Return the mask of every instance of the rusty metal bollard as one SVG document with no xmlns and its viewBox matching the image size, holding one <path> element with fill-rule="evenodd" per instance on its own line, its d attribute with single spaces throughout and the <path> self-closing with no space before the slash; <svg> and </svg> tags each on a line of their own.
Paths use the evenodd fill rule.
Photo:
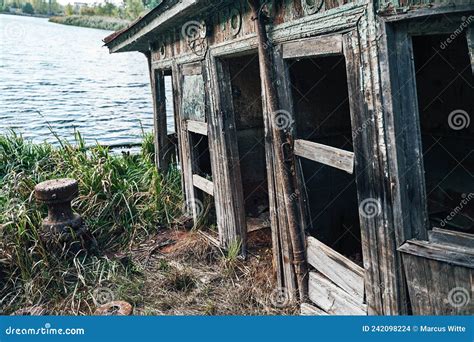
<svg viewBox="0 0 474 342">
<path fill-rule="evenodd" d="M 85 228 L 81 217 L 72 211 L 71 205 L 71 201 L 78 196 L 78 182 L 73 179 L 56 179 L 43 182 L 35 186 L 35 197 L 38 202 L 48 205 L 48 217 L 44 219 L 42 226 L 41 238 L 46 243 L 70 243 L 79 239 L 85 232 Z"/>
</svg>

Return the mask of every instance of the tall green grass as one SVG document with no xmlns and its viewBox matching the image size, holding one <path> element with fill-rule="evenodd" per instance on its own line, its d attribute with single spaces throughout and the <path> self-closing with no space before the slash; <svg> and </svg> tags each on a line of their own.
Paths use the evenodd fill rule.
<svg viewBox="0 0 474 342">
<path fill-rule="evenodd" d="M 49 309 L 50 313 L 89 314 L 93 311 L 94 292 L 97 288 L 106 286 L 116 291 L 126 292 L 138 286 L 141 272 L 131 263 L 121 262 L 107 256 L 117 253 L 126 253 L 131 247 L 180 216 L 182 209 L 182 198 L 179 171 L 173 167 L 166 176 L 158 173 L 153 163 L 154 156 L 152 135 L 144 136 L 141 153 L 137 155 L 113 154 L 108 149 L 98 145 L 87 149 L 81 136 L 77 133 L 74 145 L 59 139 L 60 147 L 56 148 L 47 143 L 35 144 L 12 132 L 0 137 L 0 311 L 7 314 L 23 307 L 40 305 Z M 75 178 L 79 181 L 80 195 L 73 203 L 74 210 L 82 215 L 89 230 L 97 241 L 98 253 L 83 252 L 69 257 L 61 257 L 44 247 L 38 236 L 41 223 L 47 212 L 46 208 L 37 204 L 33 197 L 34 186 L 42 181 L 65 177 Z M 133 299 L 133 295 L 129 292 L 128 297 Z"/>
</svg>

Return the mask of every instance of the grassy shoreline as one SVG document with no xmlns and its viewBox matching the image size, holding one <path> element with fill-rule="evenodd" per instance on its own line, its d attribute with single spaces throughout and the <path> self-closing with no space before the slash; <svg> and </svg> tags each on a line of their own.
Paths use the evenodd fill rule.
<svg viewBox="0 0 474 342">
<path fill-rule="evenodd" d="M 136 292 L 141 274 L 132 263 L 124 263 L 108 256 L 129 251 L 132 245 L 157 232 L 160 227 L 171 224 L 175 217 L 180 217 L 182 198 L 179 172 L 173 169 L 166 177 L 158 173 L 153 163 L 153 141 L 150 135 L 145 137 L 140 155 L 112 155 L 108 149 L 98 146 L 87 149 L 79 134 L 74 145 L 60 140 L 61 147 L 55 148 L 48 143 L 34 144 L 13 133 L 9 135 L 0 135 L 0 314 L 10 314 L 21 308 L 40 305 L 48 308 L 49 313 L 90 314 L 94 304 L 94 288 L 112 285 L 117 292 Z M 75 178 L 79 181 L 80 195 L 73 203 L 74 210 L 81 214 L 89 231 L 97 242 L 97 252 L 84 251 L 72 257 L 53 253 L 41 242 L 39 235 L 42 219 L 47 216 L 47 208 L 36 203 L 33 194 L 34 186 L 42 181 L 56 178 Z"/>
<path fill-rule="evenodd" d="M 229 315 L 296 314 L 298 306 L 275 304 L 275 281 L 272 267 L 271 236 L 266 232 L 253 232 L 248 239 L 249 258 L 242 261 L 238 256 L 239 247 L 223 250 L 213 245 L 195 229 L 209 229 L 204 222 L 194 229 L 185 212 L 179 169 L 173 167 L 167 175 L 160 174 L 154 164 L 154 147 L 152 134 L 144 136 L 140 154 L 111 154 L 109 149 L 101 146 L 87 147 L 78 133 L 74 145 L 60 140 L 57 149 L 48 143 L 36 144 L 13 133 L 0 136 L 0 314 L 19 314 L 18 310 L 44 315 L 93 315 L 104 293 L 108 296 L 107 300 L 124 300 L 132 304 L 135 315 Z M 78 179 L 80 195 L 73 203 L 74 210 L 82 216 L 89 232 L 97 243 L 94 249 L 83 249 L 75 254 L 51 252 L 39 238 L 42 220 L 47 214 L 47 209 L 33 199 L 34 186 L 45 180 L 65 177 Z"/>
<path fill-rule="evenodd" d="M 72 16 L 54 16 L 48 19 L 51 22 L 66 25 L 84 27 L 115 31 L 119 30 L 125 27 L 129 24 L 129 21 L 123 19 L 110 17 L 97 16 L 70 15 Z"/>
</svg>

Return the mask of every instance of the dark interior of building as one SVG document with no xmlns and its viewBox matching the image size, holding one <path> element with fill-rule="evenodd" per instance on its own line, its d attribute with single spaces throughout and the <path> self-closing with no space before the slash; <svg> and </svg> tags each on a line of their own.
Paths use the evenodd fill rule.
<svg viewBox="0 0 474 342">
<path fill-rule="evenodd" d="M 264 128 L 260 76 L 258 58 L 256 54 L 232 58 L 227 60 L 229 67 L 231 81 L 233 105 L 236 125 L 239 155 L 248 230 L 258 229 L 264 226 L 269 226 L 269 207 L 267 177 L 264 137 Z"/>
<path fill-rule="evenodd" d="M 413 44 L 421 133 L 423 148 L 423 157 L 428 208 L 431 227 L 443 228 L 468 233 L 474 233 L 474 125 L 471 121 L 474 110 L 474 81 L 466 36 L 462 34 L 448 44 L 448 35 L 413 36 Z"/>
<path fill-rule="evenodd" d="M 310 58 L 290 62 L 290 69 L 293 99 L 296 123 L 296 133 L 297 139 L 303 139 L 353 152 L 351 124 L 345 61 L 343 56 L 330 56 L 332 57 Z M 305 186 L 305 194 L 309 215 L 308 233 L 355 262 L 361 264 L 362 258 L 358 204 L 355 180 L 355 176 L 348 173 L 304 158 L 298 158 L 301 176 Z"/>
</svg>

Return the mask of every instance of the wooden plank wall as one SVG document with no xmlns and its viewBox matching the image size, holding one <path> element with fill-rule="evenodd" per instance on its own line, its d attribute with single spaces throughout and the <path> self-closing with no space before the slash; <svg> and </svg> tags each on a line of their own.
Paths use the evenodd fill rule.
<svg viewBox="0 0 474 342">
<path fill-rule="evenodd" d="M 238 0 L 227 6 L 223 4 L 217 4 L 204 13 L 198 14 L 193 18 L 188 18 L 188 22 L 193 21 L 198 22 L 205 21 L 207 27 L 207 31 L 213 34 L 208 34 L 207 41 L 208 46 L 210 47 L 234 40 L 242 39 L 255 33 L 255 24 L 251 17 L 250 11 L 248 5 L 247 0 Z M 157 61 L 170 60 L 174 57 L 192 53 L 192 50 L 182 34 L 182 29 L 186 22 L 184 22 L 173 29 L 169 30 L 159 35 L 153 45 L 152 61 Z M 274 18 L 273 25 L 278 25 L 294 21 L 309 15 L 304 10 L 301 1 L 307 0 L 275 0 L 271 5 L 267 5 L 266 9 L 271 17 Z M 337 10 L 339 7 L 356 2 L 351 0 L 324 0 L 322 8 L 314 14 L 323 14 L 331 10 Z M 240 21 L 236 21 L 240 28 L 238 29 L 232 28 L 231 19 L 236 13 L 240 13 Z M 164 50 L 164 54 L 160 53 L 162 46 Z"/>
<path fill-rule="evenodd" d="M 403 253 L 404 268 L 406 273 L 408 286 L 413 314 L 418 315 L 471 315 L 474 311 L 474 249 L 471 242 L 467 247 L 463 238 L 463 245 L 458 245 L 453 236 L 457 233 L 437 231 L 432 237 L 432 241 L 409 240 L 398 249 Z M 448 236 L 439 242 L 440 236 L 445 234 Z"/>
</svg>

